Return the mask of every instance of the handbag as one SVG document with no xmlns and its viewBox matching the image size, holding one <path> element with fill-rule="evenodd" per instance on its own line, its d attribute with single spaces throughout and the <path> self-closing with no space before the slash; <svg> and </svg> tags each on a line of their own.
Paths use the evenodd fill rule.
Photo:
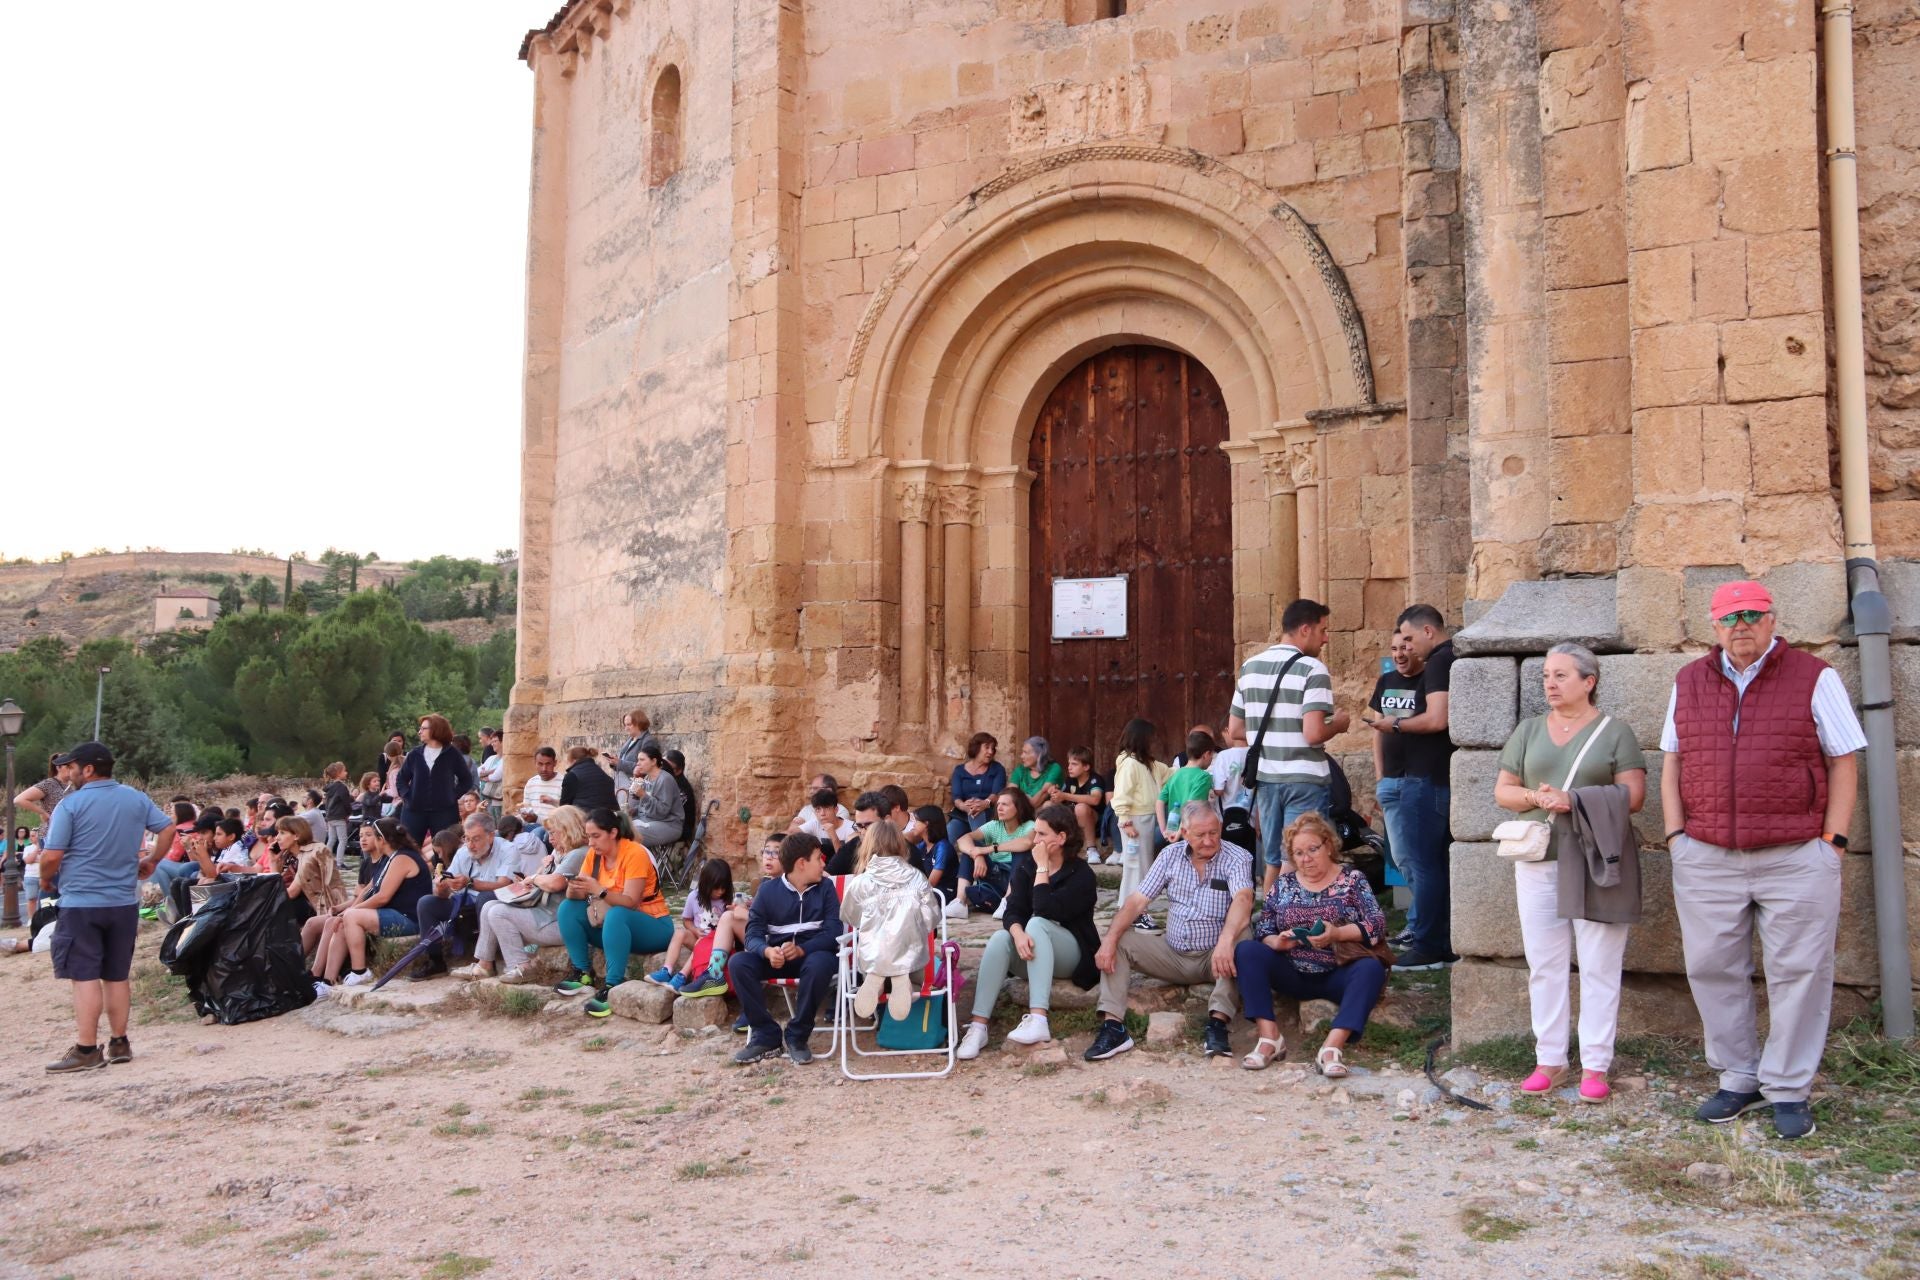
<svg viewBox="0 0 1920 1280">
<path fill-rule="evenodd" d="M 923 975 L 920 993 L 915 997 L 906 1019 L 895 1019 L 882 1007 L 875 1040 L 881 1048 L 914 1051 L 929 1051 L 943 1048 L 948 1042 L 949 1031 L 947 1007 L 950 992 L 931 994 L 935 981 L 937 953 L 931 951 Z M 940 951 L 954 953 L 945 956 L 942 967 L 949 976 L 956 971 L 957 946 L 948 942 Z"/>
<path fill-rule="evenodd" d="M 1516 862 L 1536 862 L 1542 860 L 1551 846 L 1552 828 L 1550 823 L 1526 819 L 1512 819 L 1499 824 L 1492 832 L 1500 858 Z M 1560 790 L 1570 792 L 1574 778 L 1587 753 L 1609 725 L 1612 717 L 1604 716 L 1592 731 L 1574 759 Z"/>
<path fill-rule="evenodd" d="M 1396 955 L 1384 940 L 1376 940 L 1370 945 L 1355 941 L 1338 940 L 1332 944 L 1332 951 L 1337 965 L 1343 966 L 1369 956 L 1381 962 L 1386 968 L 1391 969 L 1396 961 Z"/>
<path fill-rule="evenodd" d="M 597 928 L 604 924 L 608 911 L 608 905 L 602 897 L 588 898 L 586 905 L 586 915 L 589 926 Z M 598 882 L 599 857 L 596 851 L 592 859 L 592 866 L 587 872 L 587 877 Z"/>
</svg>

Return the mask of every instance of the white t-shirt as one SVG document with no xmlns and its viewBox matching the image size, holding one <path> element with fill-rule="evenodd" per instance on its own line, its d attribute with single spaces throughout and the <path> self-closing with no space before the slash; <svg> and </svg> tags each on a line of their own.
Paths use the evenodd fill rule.
<svg viewBox="0 0 1920 1280">
<path fill-rule="evenodd" d="M 536 774 L 528 779 L 523 788 L 523 807 L 532 812 L 542 824 L 552 809 L 558 806 L 563 779 L 557 771 L 552 780 L 544 780 Z"/>
<path fill-rule="evenodd" d="M 429 770 L 433 767 L 444 748 L 436 744 L 428 744 L 423 749 L 423 757 Z"/>
<path fill-rule="evenodd" d="M 836 809 L 838 824 L 835 832 L 830 835 L 823 827 L 813 809 L 805 806 L 796 814 L 794 821 L 799 822 L 799 830 L 822 840 L 832 839 L 837 843 L 843 843 L 857 834 L 849 812 L 843 805 L 837 805 Z"/>
<path fill-rule="evenodd" d="M 1214 789 L 1221 797 L 1221 809 L 1236 807 L 1249 808 L 1251 798 L 1242 781 L 1242 774 L 1247 747 L 1230 747 L 1217 752 L 1210 767 Z"/>
</svg>

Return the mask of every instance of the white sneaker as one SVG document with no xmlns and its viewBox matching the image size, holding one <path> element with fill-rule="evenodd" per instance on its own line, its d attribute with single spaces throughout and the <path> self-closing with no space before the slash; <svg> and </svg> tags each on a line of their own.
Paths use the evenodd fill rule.
<svg viewBox="0 0 1920 1280">
<path fill-rule="evenodd" d="M 356 972 L 348 972 L 343 979 L 341 985 L 349 987 L 356 987 L 370 984 L 375 980 L 369 969 Z"/>
<path fill-rule="evenodd" d="M 499 975 L 499 982 L 509 985 L 525 983 L 529 980 L 524 969 L 518 968 L 511 968 Z"/>
<path fill-rule="evenodd" d="M 313 980 L 313 992 L 316 1000 L 324 1000 L 333 994 L 334 988 L 329 984 L 320 980 Z"/>
<path fill-rule="evenodd" d="M 969 913 L 969 908 L 964 899 L 957 897 L 945 905 L 944 912 L 946 918 L 952 920 L 965 920 Z"/>
<path fill-rule="evenodd" d="M 1050 1027 L 1047 1016 L 1030 1013 L 1023 1016 L 1016 1028 L 1006 1037 L 1009 1042 L 1025 1045 L 1041 1044 L 1051 1040 Z"/>
<path fill-rule="evenodd" d="M 988 1042 L 988 1028 L 986 1024 L 975 1022 L 969 1022 L 968 1027 L 956 1051 L 956 1058 L 963 1060 L 976 1059 Z"/>
<path fill-rule="evenodd" d="M 1007 900 L 1004 895 L 998 904 L 992 914 L 992 918 L 998 920 L 1003 919 L 1007 904 Z"/>
</svg>

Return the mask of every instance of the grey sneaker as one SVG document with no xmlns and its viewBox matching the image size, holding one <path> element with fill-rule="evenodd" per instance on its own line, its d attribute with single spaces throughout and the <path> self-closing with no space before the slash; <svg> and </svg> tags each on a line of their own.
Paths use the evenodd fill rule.
<svg viewBox="0 0 1920 1280">
<path fill-rule="evenodd" d="M 778 1041 L 763 1041 L 750 1038 L 747 1044 L 732 1055 L 732 1061 L 739 1065 L 749 1065 L 780 1054 L 783 1048 Z"/>
<path fill-rule="evenodd" d="M 785 1048 L 786 1054 L 794 1064 L 803 1066 L 812 1063 L 814 1059 L 814 1054 L 805 1042 L 788 1042 Z"/>
</svg>

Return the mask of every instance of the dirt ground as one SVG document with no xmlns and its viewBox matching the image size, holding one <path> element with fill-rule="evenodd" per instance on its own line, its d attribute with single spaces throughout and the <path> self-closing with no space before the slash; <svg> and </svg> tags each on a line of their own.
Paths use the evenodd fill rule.
<svg viewBox="0 0 1920 1280">
<path fill-rule="evenodd" d="M 9 1067 L 0 1090 L 0 1276 L 606 1277 L 725 1274 L 857 1277 L 1021 1272 L 1062 1277 L 1864 1277 L 1920 1276 L 1920 1181 L 1903 1146 L 1915 1131 L 1913 1096 L 1870 1091 L 1898 1144 L 1861 1151 L 1867 1116 L 1828 1098 L 1821 1135 L 1783 1158 L 1761 1123 L 1743 1133 L 1706 1133 L 1683 1116 L 1706 1083 L 1698 1057 L 1654 1046 L 1621 1067 L 1622 1089 L 1608 1107 L 1512 1099 L 1495 1064 L 1451 1077 L 1495 1104 L 1486 1112 L 1434 1101 L 1407 1033 L 1387 1034 L 1367 1073 L 1338 1088 L 1292 1064 L 1258 1074 L 1204 1059 L 1190 1037 L 1085 1065 L 1088 1014 L 1059 1013 L 1067 1055 L 992 1048 L 944 1081 L 848 1083 L 833 1063 L 729 1065 L 740 1036 L 582 1017 L 570 1006 L 512 1019 L 457 1000 L 435 1004 L 400 982 L 393 1005 L 327 1002 L 274 1020 L 231 1028 L 201 1024 L 152 957 L 160 930 L 147 928 L 137 969 L 133 1064 L 68 1077 L 42 1074 L 71 1038 L 68 992 L 42 956 L 0 956 L 0 999 Z M 1444 978 L 1399 977 L 1394 1001 L 1415 1008 L 1444 995 Z M 1700 1161 L 1726 1172 L 1687 1174 Z"/>
</svg>

